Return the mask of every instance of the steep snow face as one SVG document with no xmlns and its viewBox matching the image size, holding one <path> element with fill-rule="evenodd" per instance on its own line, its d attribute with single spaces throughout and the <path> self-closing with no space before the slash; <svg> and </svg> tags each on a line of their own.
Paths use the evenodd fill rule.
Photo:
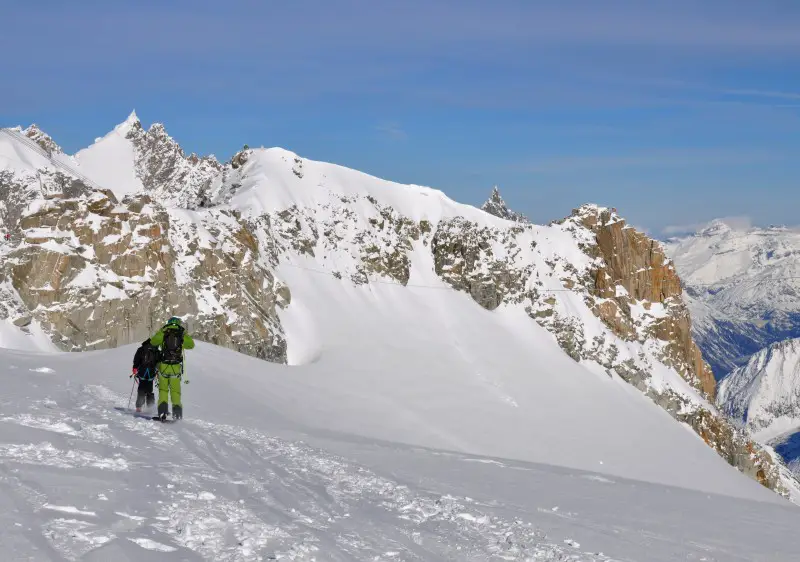
<svg viewBox="0 0 800 562">
<path fill-rule="evenodd" d="M 694 319 L 694 329 L 697 340 L 718 378 L 735 368 L 746 363 L 751 354 L 771 343 L 800 335 L 800 231 L 784 228 L 767 228 L 735 229 L 721 221 L 714 221 L 693 236 L 668 241 L 666 247 L 684 281 Z"/>
<path fill-rule="evenodd" d="M 744 422 L 760 442 L 767 442 L 782 434 L 800 429 L 800 338 L 773 344 L 752 356 L 746 366 L 736 369 L 719 384 L 718 404 L 730 415 Z"/>
<path fill-rule="evenodd" d="M 0 505 L 1 541 L 6 558 L 44 560 L 194 560 L 252 562 L 263 560 L 408 561 L 481 560 L 532 561 L 700 560 L 793 560 L 799 548 L 800 511 L 720 462 L 698 439 L 623 387 L 592 376 L 573 363 L 560 364 L 552 343 L 541 343 L 549 368 L 560 369 L 564 386 L 588 383 L 600 401 L 619 394 L 617 409 L 573 408 L 573 428 L 626 422 L 625 436 L 635 438 L 625 456 L 632 473 L 651 466 L 674 482 L 691 479 L 692 490 L 621 478 L 608 465 L 610 450 L 589 471 L 487 456 L 492 449 L 479 447 L 474 433 L 513 443 L 518 457 L 543 457 L 566 448 L 602 452 L 582 434 L 542 421 L 535 406 L 548 407 L 530 391 L 514 409 L 487 386 L 462 384 L 470 373 L 460 365 L 447 365 L 424 347 L 418 360 L 437 367 L 421 375 L 403 366 L 407 351 L 386 349 L 384 369 L 357 369 L 341 355 L 327 354 L 312 366 L 292 367 L 266 363 L 203 343 L 187 353 L 191 384 L 183 386 L 184 421 L 168 426 L 135 416 L 125 409 L 131 388 L 126 376 L 134 346 L 79 354 L 34 354 L 0 350 L 0 381 L 5 402 L 0 420 Z M 519 369 L 503 381 L 526 386 L 531 373 Z M 406 399 L 420 385 L 444 390 Z M 556 448 L 549 435 L 556 428 L 564 433 Z M 456 438 L 472 445 L 472 452 L 452 446 Z M 517 424 L 507 426 L 510 409 Z M 459 426 L 454 418 L 473 421 Z"/>
<path fill-rule="evenodd" d="M 135 166 L 135 147 L 129 136 L 135 129 L 141 129 L 141 125 L 136 113 L 132 112 L 128 118 L 103 137 L 97 139 L 93 145 L 76 153 L 74 159 L 82 173 L 101 186 L 112 191 L 120 199 L 126 195 L 143 190 L 143 185 Z"/>
</svg>

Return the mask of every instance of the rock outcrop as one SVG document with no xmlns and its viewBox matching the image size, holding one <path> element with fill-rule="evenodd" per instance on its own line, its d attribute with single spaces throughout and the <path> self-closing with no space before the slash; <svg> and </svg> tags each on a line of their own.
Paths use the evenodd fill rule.
<svg viewBox="0 0 800 562">
<path fill-rule="evenodd" d="M 213 191 L 212 185 L 215 181 L 219 187 L 223 182 L 221 177 L 224 167 L 212 156 L 199 157 L 195 154 L 186 156 L 182 148 L 167 132 L 162 123 L 154 123 L 146 132 L 137 118 L 126 135 L 134 144 L 136 157 L 135 166 L 140 180 L 145 189 L 151 197 L 164 203 L 190 209 L 209 206 L 218 194 Z"/>
<path fill-rule="evenodd" d="M 656 359 L 674 369 L 705 398 L 714 401 L 715 381 L 710 368 L 703 360 L 699 349 L 692 339 L 689 312 L 681 297 L 681 285 L 674 268 L 658 243 L 625 224 L 615 211 L 586 204 L 562 222 L 579 240 L 578 245 L 593 261 L 588 274 L 564 284 L 574 287 L 582 284 L 588 294 L 586 304 L 621 341 L 636 341 L 649 348 Z M 643 392 L 677 420 L 693 428 L 703 440 L 731 464 L 769 488 L 788 496 L 786 483 L 793 478 L 771 449 L 758 444 L 747 432 L 737 428 L 709 402 L 691 400 L 677 389 L 655 383 L 646 361 L 640 365 L 630 358 L 620 362 L 614 343 L 610 351 L 604 351 L 601 341 L 589 348 L 583 336 L 583 323 L 563 319 L 555 313 L 545 314 L 540 309 L 536 315 L 541 324 L 554 332 L 565 351 L 576 360 L 587 359 L 595 360 Z M 547 304 L 556 305 L 556 300 L 551 297 Z"/>
<path fill-rule="evenodd" d="M 493 187 L 493 188 L 489 198 L 481 207 L 482 210 L 497 217 L 516 222 L 525 223 L 529 222 L 528 218 L 521 214 L 511 210 L 506 203 L 500 194 L 499 189 L 497 186 Z"/>
<path fill-rule="evenodd" d="M 146 195 L 137 195 L 120 204 L 111 192 L 93 192 L 78 198 L 53 196 L 31 205 L 18 221 L 25 240 L 5 255 L 0 276 L 9 280 L 22 301 L 62 349 L 71 351 L 104 348 L 140 341 L 162 324 L 165 317 L 176 314 L 186 318 L 192 332 L 202 339 L 271 361 L 286 362 L 286 343 L 275 308 L 288 305 L 291 293 L 274 276 L 260 265 L 258 244 L 244 223 L 223 210 L 205 216 L 198 224 L 180 211 L 167 210 L 157 205 Z"/>
<path fill-rule="evenodd" d="M 593 294 L 601 299 L 606 306 L 596 305 L 593 310 L 613 329 L 628 338 L 637 332 L 627 321 L 631 305 L 641 303 L 646 308 L 655 303 L 660 303 L 667 313 L 647 325 L 645 335 L 668 343 L 663 355 L 664 362 L 673 367 L 689 382 L 713 400 L 716 382 L 710 369 L 703 359 L 699 349 L 692 339 L 690 314 L 682 298 L 681 284 L 673 264 L 667 257 L 659 243 L 630 227 L 611 210 L 598 211 L 589 207 L 575 211 L 575 216 L 596 235 L 596 246 L 590 251 L 600 259 L 600 265 L 592 274 L 595 280 Z"/>
<path fill-rule="evenodd" d="M 39 128 L 35 123 L 31 125 L 21 133 L 33 141 L 49 154 L 58 154 L 63 152 L 62 148 L 46 133 Z"/>
</svg>

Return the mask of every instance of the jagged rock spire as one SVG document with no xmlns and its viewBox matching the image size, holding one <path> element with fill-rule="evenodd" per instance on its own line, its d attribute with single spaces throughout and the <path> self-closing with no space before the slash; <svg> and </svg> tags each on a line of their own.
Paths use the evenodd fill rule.
<svg viewBox="0 0 800 562">
<path fill-rule="evenodd" d="M 36 143 L 50 154 L 54 154 L 63 152 L 60 146 L 46 133 L 39 128 L 36 124 L 32 124 L 21 133 Z"/>
<path fill-rule="evenodd" d="M 510 210 L 500 194 L 498 186 L 494 186 L 491 194 L 488 200 L 482 205 L 481 209 L 486 212 L 495 216 L 508 220 L 525 223 L 529 222 L 528 218 L 521 214 Z"/>
</svg>

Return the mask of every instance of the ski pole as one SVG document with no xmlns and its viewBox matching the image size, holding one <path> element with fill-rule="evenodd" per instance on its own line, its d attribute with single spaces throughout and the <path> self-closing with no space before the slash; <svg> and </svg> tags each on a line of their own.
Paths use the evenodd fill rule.
<svg viewBox="0 0 800 562">
<path fill-rule="evenodd" d="M 127 406 L 127 410 L 130 410 L 130 405 L 132 398 L 133 391 L 135 387 L 137 380 L 138 379 L 134 378 L 132 386 L 132 389 L 129 397 L 129 401 Z"/>
</svg>

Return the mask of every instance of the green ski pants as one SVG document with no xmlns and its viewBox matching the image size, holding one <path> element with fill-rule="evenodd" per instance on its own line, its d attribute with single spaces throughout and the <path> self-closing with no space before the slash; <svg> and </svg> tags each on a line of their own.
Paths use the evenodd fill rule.
<svg viewBox="0 0 800 562">
<path fill-rule="evenodd" d="M 171 399 L 174 410 L 175 406 L 181 407 L 181 378 L 177 376 L 164 377 L 163 375 L 159 377 L 159 410 L 162 404 L 167 405 L 171 393 Z"/>
</svg>

